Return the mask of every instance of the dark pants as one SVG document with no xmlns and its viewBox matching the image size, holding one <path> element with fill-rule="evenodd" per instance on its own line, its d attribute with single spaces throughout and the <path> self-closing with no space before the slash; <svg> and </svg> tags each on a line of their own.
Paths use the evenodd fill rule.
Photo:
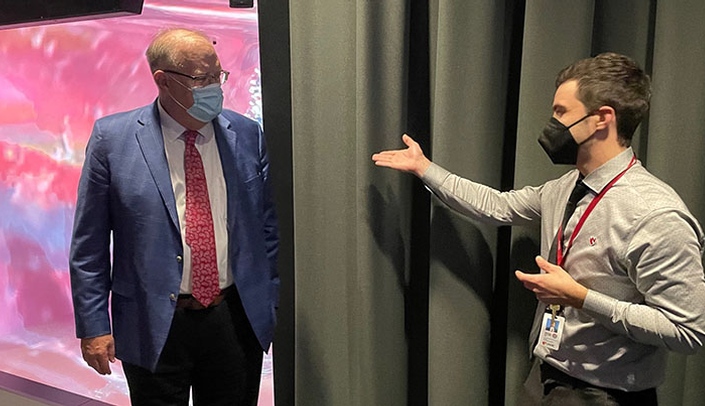
<svg viewBox="0 0 705 406">
<path fill-rule="evenodd" d="M 655 388 L 634 392 L 629 392 L 613 389 L 598 387 L 568 375 L 546 363 L 540 365 L 542 383 L 544 388 L 544 395 L 542 401 L 543 406 L 616 406 L 657 406 L 657 394 Z"/>
<path fill-rule="evenodd" d="M 123 362 L 123 367 L 130 391 L 131 403 L 136 406 L 187 406 L 189 402 L 189 391 L 193 392 L 194 406 L 218 406 L 222 405 L 253 406 L 257 404 L 262 366 L 263 352 L 245 314 L 236 289 L 230 289 L 224 301 L 216 306 L 200 310 L 177 308 L 166 343 L 157 365 L 155 372 Z"/>
</svg>

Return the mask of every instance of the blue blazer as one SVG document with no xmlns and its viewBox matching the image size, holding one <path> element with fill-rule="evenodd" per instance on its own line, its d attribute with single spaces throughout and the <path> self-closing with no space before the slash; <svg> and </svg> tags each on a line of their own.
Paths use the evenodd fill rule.
<svg viewBox="0 0 705 406">
<path fill-rule="evenodd" d="M 183 249 L 178 218 L 156 102 L 148 106 L 97 120 L 87 146 L 79 187 L 70 254 L 70 268 L 77 337 L 86 338 L 112 333 L 115 340 L 116 356 L 123 361 L 154 370 L 168 335 L 181 282 Z M 213 122 L 227 190 L 227 224 L 231 270 L 247 316 L 263 349 L 267 349 L 273 337 L 279 285 L 276 263 L 278 232 L 269 182 L 269 165 L 263 134 L 258 123 L 231 111 L 224 111 Z M 108 301 L 111 294 L 112 330 Z"/>
</svg>

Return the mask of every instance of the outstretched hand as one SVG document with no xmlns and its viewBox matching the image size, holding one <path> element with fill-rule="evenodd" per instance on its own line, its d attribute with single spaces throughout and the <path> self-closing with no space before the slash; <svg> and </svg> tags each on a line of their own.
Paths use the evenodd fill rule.
<svg viewBox="0 0 705 406">
<path fill-rule="evenodd" d="M 372 159 L 375 165 L 412 173 L 420 177 L 430 165 L 431 161 L 426 158 L 418 143 L 413 140 L 410 136 L 404 134 L 401 139 L 407 147 L 406 149 L 382 151 L 373 155 Z"/>
<path fill-rule="evenodd" d="M 533 274 L 528 274 L 517 270 L 515 273 L 516 277 L 523 283 L 524 287 L 534 292 L 538 300 L 547 304 L 556 304 L 574 307 L 579 309 L 582 308 L 588 289 L 574 280 L 564 269 L 557 265 L 551 263 L 540 256 L 536 256 L 536 264 L 545 273 Z"/>
</svg>

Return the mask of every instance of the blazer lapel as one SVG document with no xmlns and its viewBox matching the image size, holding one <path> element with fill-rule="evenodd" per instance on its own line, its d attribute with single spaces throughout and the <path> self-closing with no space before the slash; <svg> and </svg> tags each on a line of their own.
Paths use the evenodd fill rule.
<svg viewBox="0 0 705 406">
<path fill-rule="evenodd" d="M 177 231 L 180 230 L 178 220 L 178 214 L 175 201 L 168 164 L 165 153 L 163 136 L 161 130 L 161 125 L 159 119 L 156 101 L 152 106 L 145 109 L 138 122 L 142 127 L 137 130 L 136 137 L 139 146 L 164 203 L 167 209 L 172 222 Z"/>
<path fill-rule="evenodd" d="M 215 135 L 226 185 L 227 201 L 227 209 L 228 227 L 231 231 L 234 225 L 237 211 L 239 199 L 234 197 L 238 195 L 237 185 L 239 184 L 238 180 L 237 163 L 236 159 L 237 153 L 237 134 L 232 128 L 230 122 L 220 114 L 214 122 L 214 127 Z"/>
</svg>

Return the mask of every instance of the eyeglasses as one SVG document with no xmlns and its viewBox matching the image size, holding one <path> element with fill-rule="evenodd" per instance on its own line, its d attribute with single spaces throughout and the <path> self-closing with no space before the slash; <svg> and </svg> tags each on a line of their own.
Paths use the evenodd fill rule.
<svg viewBox="0 0 705 406">
<path fill-rule="evenodd" d="M 208 74 L 195 76 L 171 70 L 163 69 L 164 72 L 178 75 L 189 78 L 193 81 L 194 87 L 202 87 L 214 83 L 224 84 L 227 80 L 229 76 L 230 72 L 228 71 L 222 70 L 217 73 L 212 74 Z"/>
</svg>

